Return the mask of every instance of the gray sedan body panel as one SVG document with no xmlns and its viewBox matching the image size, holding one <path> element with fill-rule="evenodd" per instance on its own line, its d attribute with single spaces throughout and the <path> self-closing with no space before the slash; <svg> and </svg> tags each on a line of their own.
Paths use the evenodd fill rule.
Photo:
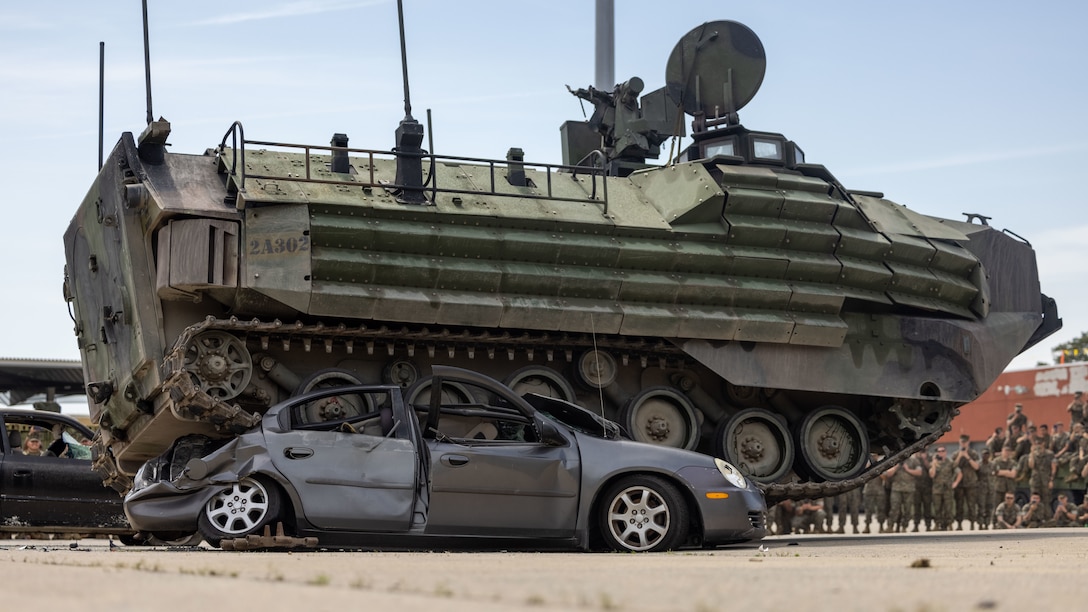
<svg viewBox="0 0 1088 612">
<path fill-rule="evenodd" d="M 535 442 L 503 442 L 469 445 L 433 440 L 428 443 L 431 454 L 431 502 L 427 533 L 491 536 L 514 536 L 534 533 L 543 537 L 573 537 L 576 525 L 580 485 L 580 462 L 576 447 L 553 447 Z"/>
<path fill-rule="evenodd" d="M 404 531 L 410 527 L 416 501 L 418 455 L 415 441 L 404 439 L 390 439 L 366 434 L 316 431 L 293 431 L 266 435 L 266 444 L 273 465 L 294 488 L 302 510 L 301 514 L 316 527 L 324 529 L 345 529 L 369 531 Z"/>
<path fill-rule="evenodd" d="M 138 484 L 125 500 L 126 511 L 133 525 L 146 532 L 192 532 L 205 503 L 221 488 L 248 476 L 260 475 L 279 484 L 291 509 L 289 530 L 300 536 L 317 536 L 323 545 L 398 548 L 508 546 L 587 548 L 598 519 L 597 498 L 615 479 L 636 474 L 654 474 L 671 481 L 684 493 L 696 529 L 694 543 L 707 544 L 758 539 L 765 535 L 761 520 L 754 526 L 748 516 L 765 511 L 762 495 L 749 480 L 742 488 L 729 483 L 709 456 L 618 439 L 619 431 L 611 422 L 599 438 L 580 425 L 566 426 L 497 382 L 471 372 L 435 366 L 435 373 L 460 385 L 484 385 L 487 399 L 453 405 L 407 406 L 396 387 L 353 386 L 315 392 L 271 408 L 259 426 L 211 452 L 188 461 L 180 474 L 167 475 L 165 466 L 179 466 L 177 456 L 159 457 L 155 477 Z M 377 410 L 345 419 L 349 426 L 314 419 L 314 404 L 369 393 L 385 393 L 394 399 L 383 408 L 382 431 L 376 431 Z M 461 433 L 455 438 L 443 432 L 447 415 Z M 465 426 L 483 419 L 482 434 L 473 435 Z M 707 497 L 707 492 L 728 493 L 725 499 Z M 584 410 L 568 404 L 567 411 Z"/>
</svg>

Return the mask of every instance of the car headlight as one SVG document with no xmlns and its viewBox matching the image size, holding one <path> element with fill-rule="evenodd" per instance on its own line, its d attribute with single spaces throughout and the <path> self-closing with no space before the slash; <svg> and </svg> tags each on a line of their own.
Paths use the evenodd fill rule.
<svg viewBox="0 0 1088 612">
<path fill-rule="evenodd" d="M 737 487 L 742 489 L 747 488 L 746 478 L 731 464 L 719 458 L 714 458 L 715 464 L 719 471 L 728 482 Z"/>
<path fill-rule="evenodd" d="M 158 480 L 158 467 L 157 460 L 151 460 L 144 463 L 137 471 L 133 478 L 132 490 L 137 491 L 147 487 Z"/>
</svg>

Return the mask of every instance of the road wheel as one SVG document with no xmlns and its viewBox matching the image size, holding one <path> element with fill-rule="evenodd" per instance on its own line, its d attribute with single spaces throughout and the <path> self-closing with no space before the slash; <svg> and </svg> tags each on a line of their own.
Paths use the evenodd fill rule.
<svg viewBox="0 0 1088 612">
<path fill-rule="evenodd" d="M 816 481 L 839 481 L 855 477 L 864 469 L 869 457 L 869 440 L 864 426 L 854 414 L 843 408 L 835 406 L 824 406 L 806 415 L 798 431 L 799 469 L 806 472 Z"/>
<path fill-rule="evenodd" d="M 206 541 L 214 547 L 218 547 L 223 539 L 239 538 L 258 533 L 278 518 L 280 513 L 280 496 L 276 488 L 257 478 L 247 477 L 236 483 L 223 486 L 205 505 L 199 517 L 198 526 Z"/>
<path fill-rule="evenodd" d="M 599 512 L 601 532 L 607 545 L 614 550 L 624 552 L 658 552 L 674 549 L 684 542 L 688 532 L 689 511 L 682 495 L 674 485 L 658 477 L 645 475 L 625 477 L 607 489 L 602 499 Z"/>
<path fill-rule="evenodd" d="M 728 420 L 722 420 L 715 433 L 715 453 L 735 465 L 747 476 L 760 483 L 773 483 L 790 471 L 794 461 L 794 446 L 788 430 L 776 415 L 765 409 L 750 408 L 741 411 Z"/>
<path fill-rule="evenodd" d="M 622 416 L 624 425 L 634 440 L 646 443 L 693 450 L 699 441 L 699 425 L 694 405 L 681 391 L 668 387 L 661 386 L 645 389 L 629 400 Z"/>
</svg>

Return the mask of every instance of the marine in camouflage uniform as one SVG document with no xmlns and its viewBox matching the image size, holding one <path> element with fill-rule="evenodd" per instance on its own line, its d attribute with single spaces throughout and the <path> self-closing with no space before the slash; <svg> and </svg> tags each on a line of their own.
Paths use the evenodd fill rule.
<svg viewBox="0 0 1088 612">
<path fill-rule="evenodd" d="M 1043 446 L 1042 441 L 1036 438 L 1033 444 L 1032 452 L 1021 459 L 1018 468 L 1018 474 L 1026 474 L 1028 485 L 1033 495 L 1038 494 L 1046 507 L 1050 509 L 1050 500 L 1056 466 L 1053 453 Z"/>
<path fill-rule="evenodd" d="M 1004 501 L 995 508 L 994 513 L 994 517 L 995 529 L 1011 529 L 1020 528 L 1022 519 L 1021 514 L 1021 509 L 1015 502 L 1015 496 L 1012 492 L 1005 494 Z"/>
<path fill-rule="evenodd" d="M 866 523 L 862 533 L 871 533 L 873 521 L 876 520 L 875 530 L 884 531 L 888 516 L 888 493 L 886 485 L 886 480 L 883 474 L 866 482 L 862 489 L 863 506 L 866 514 Z M 873 455 L 870 465 L 875 464 L 878 459 Z"/>
<path fill-rule="evenodd" d="M 1039 493 L 1033 493 L 1030 502 L 1021 510 L 1021 523 L 1024 527 L 1031 528 L 1036 528 L 1043 527 L 1051 517 L 1048 504 L 1044 503 L 1040 498 Z"/>
<path fill-rule="evenodd" d="M 1076 526 L 1088 526 L 1088 495 L 1086 495 L 1080 504 L 1074 507 L 1077 514 L 1076 521 Z"/>
<path fill-rule="evenodd" d="M 772 515 L 775 528 L 775 535 L 789 535 L 792 531 L 792 522 L 794 515 L 794 504 L 792 500 L 784 500 L 775 504 L 770 511 Z"/>
<path fill-rule="evenodd" d="M 997 427 L 994 432 L 986 442 L 986 448 L 991 451 L 993 457 L 997 457 L 1001 453 L 1001 448 L 1005 445 L 1006 441 L 1003 428 Z"/>
<path fill-rule="evenodd" d="M 1053 425 L 1052 432 L 1052 442 L 1050 450 L 1056 454 L 1065 448 L 1070 438 L 1069 432 L 1065 432 L 1063 429 L 1062 423 L 1058 422 Z"/>
<path fill-rule="evenodd" d="M 951 526 L 954 516 L 954 489 L 958 487 L 963 473 L 953 462 L 948 459 L 945 447 L 938 447 L 936 454 L 930 465 L 929 474 L 932 479 L 933 512 L 937 531 L 947 531 Z"/>
<path fill-rule="evenodd" d="M 792 522 L 793 531 L 797 533 L 815 532 L 824 533 L 825 531 L 824 527 L 826 519 L 823 499 L 804 500 L 795 507 L 795 515 Z"/>
<path fill-rule="evenodd" d="M 1078 423 L 1086 426 L 1085 419 L 1088 415 L 1088 407 L 1083 400 L 1083 391 L 1075 391 L 1073 401 L 1067 406 L 1067 410 L 1070 414 L 1070 430 Z"/>
<path fill-rule="evenodd" d="M 1078 422 L 1073 428 L 1066 445 L 1055 454 L 1056 458 L 1061 459 L 1068 459 L 1069 465 L 1069 470 L 1072 480 L 1077 480 L 1083 477 L 1082 473 L 1088 461 L 1088 436 L 1085 435 L 1084 425 Z"/>
<path fill-rule="evenodd" d="M 995 501 L 1003 499 L 1005 493 L 1015 493 L 1017 477 L 1017 473 L 1018 463 L 1014 456 L 1014 450 L 1011 445 L 1007 445 L 1002 448 L 1000 456 L 995 459 L 992 463 Z"/>
<path fill-rule="evenodd" d="M 1045 526 L 1050 527 L 1070 527 L 1075 526 L 1077 517 L 1077 507 L 1070 503 L 1068 498 L 1064 493 L 1057 496 L 1058 502 L 1052 518 Z"/>
<path fill-rule="evenodd" d="M 966 435 L 961 435 L 958 449 L 952 460 L 962 472 L 962 478 L 960 484 L 955 490 L 955 530 L 963 530 L 963 520 L 969 521 L 968 527 L 972 527 L 979 514 L 978 505 L 978 471 L 980 460 L 979 454 L 970 448 L 970 438 Z"/>
<path fill-rule="evenodd" d="M 927 531 L 932 530 L 934 517 L 933 508 L 933 482 L 929 472 L 929 455 L 925 450 L 916 452 L 914 456 L 918 459 L 922 471 L 915 481 L 916 487 L 915 500 L 913 510 L 915 524 L 911 531 L 918 532 L 924 521 Z"/>
<path fill-rule="evenodd" d="M 853 533 L 859 533 L 859 512 L 862 500 L 862 487 L 856 487 L 838 496 L 838 525 L 836 533 L 843 534 L 845 532 L 844 528 L 848 518 L 850 519 Z"/>
<path fill-rule="evenodd" d="M 990 461 L 990 450 L 982 450 L 978 473 L 978 489 L 979 503 L 978 522 L 980 529 L 989 529 L 992 519 L 992 513 L 990 509 L 996 505 L 995 490 L 994 464 Z"/>
<path fill-rule="evenodd" d="M 914 497 L 916 493 L 916 480 L 921 472 L 920 462 L 912 455 L 899 464 L 889 469 L 886 473 L 890 481 L 889 510 L 889 528 L 897 533 L 906 531 L 909 524 L 913 517 Z"/>
<path fill-rule="evenodd" d="M 1007 425 L 1010 429 L 1017 428 L 1022 431 L 1030 426 L 1030 421 L 1023 412 L 1023 408 L 1022 404 L 1018 403 L 1014 407 L 1014 412 L 1009 414 L 1006 421 Z"/>
</svg>

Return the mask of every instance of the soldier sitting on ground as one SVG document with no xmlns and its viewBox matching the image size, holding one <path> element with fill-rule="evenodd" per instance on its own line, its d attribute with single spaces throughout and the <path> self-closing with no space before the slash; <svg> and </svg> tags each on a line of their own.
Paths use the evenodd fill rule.
<svg viewBox="0 0 1088 612">
<path fill-rule="evenodd" d="M 1048 507 L 1042 502 L 1041 495 L 1038 491 L 1033 491 L 1029 502 L 1022 510 L 1022 526 L 1029 528 L 1037 528 L 1045 526 L 1050 518 L 1050 513 Z"/>
<path fill-rule="evenodd" d="M 1075 506 L 1070 503 L 1066 494 L 1062 493 L 1057 496 L 1058 500 L 1052 520 L 1046 525 L 1050 527 L 1070 527 L 1075 526 L 1077 516 L 1077 510 Z"/>
<path fill-rule="evenodd" d="M 1022 526 L 1021 508 L 1015 502 L 1015 495 L 1010 492 L 1005 494 L 1004 501 L 997 506 L 994 511 L 995 529 L 1016 529 Z"/>
<path fill-rule="evenodd" d="M 1077 513 L 1076 521 L 1076 525 L 1084 527 L 1088 525 L 1088 495 L 1085 496 L 1081 504 L 1076 506 L 1075 509 Z"/>
<path fill-rule="evenodd" d="M 795 514 L 792 523 L 793 532 L 800 533 L 816 532 L 821 533 L 825 532 L 824 526 L 826 519 L 822 498 L 812 500 L 804 500 L 800 505 L 796 507 Z"/>
</svg>

